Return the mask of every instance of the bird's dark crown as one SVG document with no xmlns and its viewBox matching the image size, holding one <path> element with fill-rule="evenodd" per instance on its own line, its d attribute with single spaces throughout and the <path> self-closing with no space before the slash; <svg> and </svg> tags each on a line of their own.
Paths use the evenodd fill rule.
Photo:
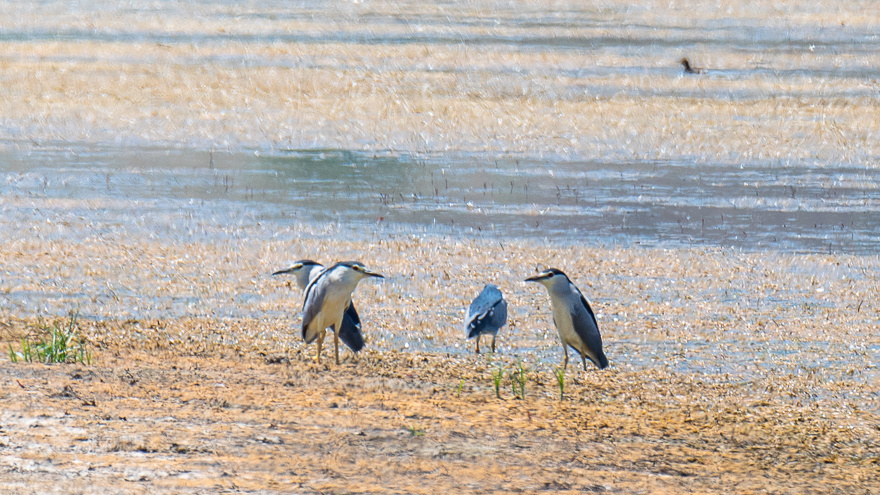
<svg viewBox="0 0 880 495">
<path fill-rule="evenodd" d="M 362 262 L 358 261 L 346 261 L 337 263 L 330 268 L 327 272 L 329 272 L 339 267 L 346 267 L 355 271 L 360 272 L 367 276 L 371 276 L 379 278 L 384 278 L 384 276 L 368 269 L 366 267 Z"/>
<path fill-rule="evenodd" d="M 353 269 L 363 269 L 366 267 L 365 266 L 362 262 L 358 261 L 343 261 L 345 262 L 341 262 L 337 263 L 337 266 L 346 266 Z"/>
<path fill-rule="evenodd" d="M 295 261 L 294 266 L 298 265 L 303 267 L 308 266 L 316 266 L 314 265 L 322 266 L 321 264 L 315 261 L 308 259 L 302 259 L 304 260 Z"/>
<path fill-rule="evenodd" d="M 526 280 L 532 281 L 543 280 L 551 278 L 556 275 L 560 275 L 566 278 L 568 278 L 565 273 L 558 269 L 554 268 L 549 268 L 544 270 L 538 274 Z"/>
</svg>

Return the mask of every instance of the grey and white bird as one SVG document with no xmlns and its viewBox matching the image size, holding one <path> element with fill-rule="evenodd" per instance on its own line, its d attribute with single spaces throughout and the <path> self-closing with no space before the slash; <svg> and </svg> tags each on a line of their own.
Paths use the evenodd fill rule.
<svg viewBox="0 0 880 495">
<path fill-rule="evenodd" d="M 476 337 L 476 353 L 480 354 L 480 339 L 483 334 L 492 334 L 491 350 L 495 352 L 496 337 L 498 332 L 507 322 L 507 303 L 498 287 L 493 284 L 486 284 L 482 291 L 470 305 L 465 321 L 465 332 L 467 340 Z"/>
<path fill-rule="evenodd" d="M 551 268 L 524 280 L 528 282 L 538 282 L 547 288 L 550 297 L 553 320 L 559 335 L 565 355 L 564 368 L 568 368 L 568 347 L 575 349 L 581 356 L 585 370 L 587 369 L 586 360 L 590 359 L 600 370 L 608 367 L 608 361 L 602 349 L 602 341 L 595 315 L 587 300 L 579 290 L 563 272 L 555 268 Z"/>
<path fill-rule="evenodd" d="M 353 303 L 349 300 L 349 305 L 345 312 L 339 332 L 339 339 L 354 352 L 356 353 L 363 349 L 365 342 L 361 330 L 361 324 L 359 316 Z M 295 278 L 297 285 L 301 291 L 305 291 L 309 283 L 315 279 L 324 269 L 323 265 L 312 260 L 305 259 L 297 261 L 289 268 L 277 271 L 271 275 L 292 274 Z"/>
<path fill-rule="evenodd" d="M 385 278 L 381 274 L 368 270 L 361 262 L 355 261 L 338 263 L 320 272 L 307 286 L 303 306 L 302 334 L 305 342 L 309 344 L 317 340 L 316 360 L 320 363 L 320 354 L 327 328 L 332 328 L 334 332 L 334 354 L 336 363 L 339 364 L 339 348 L 340 332 L 347 309 L 351 306 L 352 294 L 361 280 L 367 277 Z"/>
</svg>

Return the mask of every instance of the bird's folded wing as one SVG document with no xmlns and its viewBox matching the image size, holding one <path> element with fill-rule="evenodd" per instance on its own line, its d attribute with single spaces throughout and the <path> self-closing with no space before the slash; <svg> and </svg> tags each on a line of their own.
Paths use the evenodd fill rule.
<svg viewBox="0 0 880 495">
<path fill-rule="evenodd" d="M 313 322 L 322 308 L 325 291 L 321 290 L 320 283 L 322 277 L 319 276 L 308 285 L 303 306 L 302 335 L 306 343 L 310 343 L 314 341 L 318 334 L 325 329 L 319 328 L 314 328 Z"/>
</svg>

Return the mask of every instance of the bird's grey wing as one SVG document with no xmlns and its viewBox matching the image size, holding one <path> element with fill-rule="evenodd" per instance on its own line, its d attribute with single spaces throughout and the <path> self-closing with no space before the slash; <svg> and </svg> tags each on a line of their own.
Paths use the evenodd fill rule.
<svg viewBox="0 0 880 495">
<path fill-rule="evenodd" d="M 504 326 L 507 322 L 507 307 L 508 305 L 506 300 L 502 299 L 494 306 L 494 311 L 489 323 L 493 328 L 499 329 Z"/>
<path fill-rule="evenodd" d="M 361 322 L 358 314 L 352 301 L 350 300 L 347 308 L 345 312 L 345 316 L 349 318 L 358 329 L 362 328 L 361 327 Z"/>
<path fill-rule="evenodd" d="M 580 291 L 577 292 L 580 298 L 581 302 L 583 306 L 586 310 L 592 320 L 598 331 L 598 326 L 597 319 L 589 303 Z"/>
<path fill-rule="evenodd" d="M 314 328 L 314 320 L 321 310 L 325 293 L 322 282 L 325 278 L 320 275 L 307 285 L 303 306 L 302 335 L 306 343 L 310 343 L 314 341 L 318 334 L 325 329 L 319 328 Z"/>
<path fill-rule="evenodd" d="M 496 288 L 487 286 L 470 305 L 465 327 L 467 338 L 472 338 L 479 334 L 488 322 L 486 319 L 491 314 L 494 318 L 494 309 L 496 305 L 503 301 L 501 292 Z M 506 302 L 504 306 L 505 312 L 504 318 L 506 322 Z"/>
<path fill-rule="evenodd" d="M 572 309 L 572 317 L 574 330 L 582 341 L 586 344 L 588 351 L 587 357 L 596 364 L 599 368 L 603 368 L 607 366 L 607 360 L 602 349 L 602 341 L 596 317 L 589 303 L 583 295 L 580 294 L 581 308 L 576 307 Z"/>
<path fill-rule="evenodd" d="M 599 332 L 597 320 L 593 311 L 586 299 L 581 295 L 580 299 L 581 303 L 581 308 L 576 307 L 572 308 L 572 315 L 575 330 L 580 338 L 585 342 L 589 344 L 596 339 L 601 346 L 601 336 Z"/>
<path fill-rule="evenodd" d="M 364 347 L 365 343 L 361 330 L 361 326 L 356 311 L 347 311 L 344 314 L 339 333 L 339 337 L 342 342 L 354 352 L 358 352 Z"/>
</svg>

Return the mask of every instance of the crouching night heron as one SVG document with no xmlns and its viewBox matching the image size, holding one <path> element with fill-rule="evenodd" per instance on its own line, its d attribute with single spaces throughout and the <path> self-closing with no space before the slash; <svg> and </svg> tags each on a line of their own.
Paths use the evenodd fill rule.
<svg viewBox="0 0 880 495">
<path fill-rule="evenodd" d="M 483 334 L 492 334 L 492 339 L 491 349 L 494 354 L 497 334 L 500 328 L 507 323 L 507 303 L 498 287 L 492 284 L 487 284 L 482 291 L 470 305 L 465 322 L 465 332 L 468 339 L 476 337 L 476 353 L 480 354 L 480 339 Z"/>
<path fill-rule="evenodd" d="M 334 354 L 336 363 L 339 364 L 339 343 L 341 331 L 346 312 L 352 304 L 351 297 L 358 284 L 363 278 L 370 277 L 385 278 L 381 274 L 368 270 L 362 263 L 356 261 L 338 263 L 320 272 L 308 285 L 306 289 L 303 307 L 302 333 L 304 341 L 309 344 L 317 340 L 316 360 L 320 363 L 320 354 L 327 328 L 332 328 L 334 332 Z"/>
<path fill-rule="evenodd" d="M 341 326 L 338 333 L 341 341 L 355 353 L 359 352 L 363 348 L 365 344 L 361 329 L 361 323 L 357 312 L 353 303 L 349 300 L 349 305 L 345 312 Z M 309 283 L 315 279 L 324 270 L 324 266 L 317 262 L 310 260 L 301 260 L 294 263 L 290 268 L 274 272 L 272 275 L 291 274 L 295 277 L 296 283 L 300 290 L 305 291 Z"/>
<path fill-rule="evenodd" d="M 592 361 L 598 368 L 603 369 L 608 366 L 608 361 L 602 349 L 602 341 L 595 315 L 586 299 L 578 289 L 561 270 L 551 268 L 524 280 L 528 282 L 536 282 L 546 286 L 550 297 L 553 319 L 561 341 L 565 355 L 564 368 L 568 368 L 568 347 L 575 349 L 581 356 L 585 370 L 587 369 L 586 360 Z"/>
</svg>

